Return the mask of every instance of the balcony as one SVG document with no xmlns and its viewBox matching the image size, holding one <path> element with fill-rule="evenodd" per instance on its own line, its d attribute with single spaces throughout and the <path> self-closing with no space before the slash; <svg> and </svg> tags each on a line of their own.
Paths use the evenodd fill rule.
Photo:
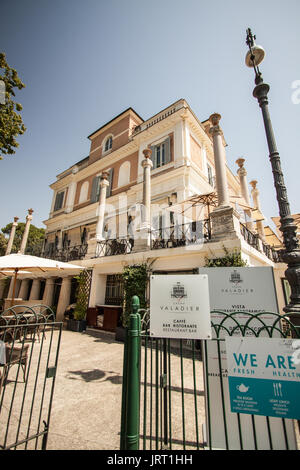
<svg viewBox="0 0 300 470">
<path fill-rule="evenodd" d="M 134 245 L 134 239 L 125 237 L 124 238 L 108 239 L 102 240 L 97 243 L 95 256 L 96 258 L 106 256 L 110 256 L 131 253 L 132 249 Z"/>
<path fill-rule="evenodd" d="M 255 234 L 250 231 L 244 224 L 240 223 L 240 225 L 241 233 L 246 242 L 251 246 L 257 250 L 263 253 L 271 260 L 276 263 L 279 262 L 283 262 L 282 259 L 281 254 L 281 250 L 276 250 L 271 246 L 263 242 L 260 238 L 258 234 Z"/>
<path fill-rule="evenodd" d="M 201 244 L 211 239 L 210 223 L 208 219 L 205 220 L 193 222 L 185 224 L 175 225 L 170 227 L 157 229 L 151 231 L 151 249 L 153 250 L 167 248 L 173 248 L 197 244 Z"/>
<path fill-rule="evenodd" d="M 86 256 L 87 252 L 88 245 L 86 244 L 83 244 L 79 245 L 70 246 L 60 249 L 52 249 L 44 251 L 41 255 L 43 257 L 53 259 L 64 262 L 79 260 L 83 259 Z"/>
</svg>

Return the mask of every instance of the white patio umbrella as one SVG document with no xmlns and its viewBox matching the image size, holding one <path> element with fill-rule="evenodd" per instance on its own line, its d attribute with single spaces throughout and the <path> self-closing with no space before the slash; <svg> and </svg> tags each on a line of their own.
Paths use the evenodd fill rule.
<svg viewBox="0 0 300 470">
<path fill-rule="evenodd" d="M 53 273 L 57 272 L 58 276 L 63 271 L 67 272 L 70 274 L 78 274 L 79 271 L 85 269 L 83 266 L 81 266 L 69 263 L 61 262 L 55 260 L 44 258 L 28 255 L 21 254 L 12 254 L 0 257 L 0 274 L 8 276 L 14 276 L 14 282 L 12 300 L 12 304 L 15 297 L 15 290 L 17 277 L 19 272 L 24 271 L 35 274 L 52 272 Z"/>
</svg>

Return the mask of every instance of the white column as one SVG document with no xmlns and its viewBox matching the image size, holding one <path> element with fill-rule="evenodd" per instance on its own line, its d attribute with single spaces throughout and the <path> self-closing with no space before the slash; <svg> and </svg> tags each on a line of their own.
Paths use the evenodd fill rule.
<svg viewBox="0 0 300 470">
<path fill-rule="evenodd" d="M 251 191 L 253 202 L 254 207 L 261 211 L 259 194 L 259 190 L 257 188 L 257 181 L 253 179 L 250 183 L 253 189 Z M 256 223 L 257 232 L 262 240 L 265 241 L 265 236 L 263 222 L 262 220 L 257 220 Z"/>
<path fill-rule="evenodd" d="M 40 285 L 40 279 L 34 279 L 32 285 L 29 300 L 37 300 L 39 299 Z"/>
<path fill-rule="evenodd" d="M 62 321 L 64 318 L 64 313 L 67 307 L 70 303 L 71 287 L 71 281 L 72 277 L 65 277 L 64 279 L 63 277 L 60 293 L 59 299 L 57 307 L 56 318 L 58 321 Z"/>
<path fill-rule="evenodd" d="M 29 209 L 28 212 L 28 214 L 26 218 L 26 223 L 25 227 L 21 244 L 20 248 L 18 253 L 23 254 L 25 253 L 26 246 L 28 238 L 30 226 L 31 222 L 33 217 L 32 218 L 33 209 Z"/>
<path fill-rule="evenodd" d="M 108 174 L 107 172 L 103 172 L 101 176 L 100 187 L 100 194 L 98 210 L 98 219 L 96 229 L 96 239 L 99 240 L 103 240 L 103 235 L 104 219 L 106 200 L 107 187 L 109 186 L 108 178 Z"/>
<path fill-rule="evenodd" d="M 142 224 L 142 228 L 150 229 L 151 223 L 151 169 L 153 166 L 151 159 L 151 149 L 147 148 L 142 151 L 145 157 L 141 164 L 143 168 L 143 209 Z"/>
<path fill-rule="evenodd" d="M 71 178 L 72 178 L 71 182 L 68 187 L 67 199 L 66 203 L 65 212 L 68 213 L 72 212 L 73 210 L 75 198 L 77 182 L 75 180 L 75 175 L 76 175 L 78 171 L 78 167 L 76 166 L 72 169 L 72 173 Z"/>
<path fill-rule="evenodd" d="M 213 126 L 210 130 L 213 138 L 214 158 L 216 178 L 217 191 L 218 199 L 218 207 L 230 207 L 229 198 L 228 184 L 227 181 L 226 166 L 225 151 L 222 138 L 223 133 L 219 125 L 219 122 L 221 118 L 220 114 L 215 113 L 210 116 L 210 120 Z"/>
<path fill-rule="evenodd" d="M 52 307 L 53 305 L 53 297 L 54 291 L 55 279 L 54 277 L 50 278 L 52 277 L 48 278 L 47 277 L 46 281 L 44 293 L 42 301 L 42 304 L 48 306 L 48 307 Z"/>
<path fill-rule="evenodd" d="M 11 252 L 12 247 L 15 235 L 17 225 L 18 225 L 17 221 L 20 219 L 18 217 L 14 217 L 14 223 L 13 221 L 11 230 L 7 247 L 5 255 L 9 255 Z"/>
<path fill-rule="evenodd" d="M 240 158 L 236 160 L 237 165 L 238 163 L 239 168 L 237 171 L 239 177 L 242 195 L 247 205 L 249 206 L 251 205 L 247 181 L 247 172 L 244 166 L 245 159 L 241 158 Z M 246 213 L 250 219 L 252 218 L 251 209 L 249 209 L 245 210 Z M 249 221 L 248 225 L 250 230 L 254 230 L 254 226 L 252 221 Z"/>
<path fill-rule="evenodd" d="M 28 294 L 29 284 L 29 279 L 23 279 L 21 283 L 21 285 L 19 293 L 19 298 L 26 300 Z"/>
</svg>

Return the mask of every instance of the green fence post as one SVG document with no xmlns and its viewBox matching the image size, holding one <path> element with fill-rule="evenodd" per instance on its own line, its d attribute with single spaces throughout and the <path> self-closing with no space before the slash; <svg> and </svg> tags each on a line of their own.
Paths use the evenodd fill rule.
<svg viewBox="0 0 300 470">
<path fill-rule="evenodd" d="M 138 313 L 140 306 L 139 298 L 136 296 L 132 296 L 132 312 L 130 316 L 128 332 L 128 357 L 127 380 L 127 392 L 126 396 L 127 400 L 126 409 L 126 422 L 125 445 L 125 450 L 139 450 L 139 431 L 140 399 L 140 333 L 141 329 L 140 324 L 140 316 Z"/>
<path fill-rule="evenodd" d="M 128 361 L 128 329 L 126 326 L 125 335 L 124 345 L 123 360 L 123 370 L 122 393 L 122 398 L 121 421 L 120 444 L 120 450 L 125 450 L 125 440 L 126 420 L 126 416 L 127 412 L 126 407 L 127 399 L 128 383 L 127 379 Z"/>
</svg>

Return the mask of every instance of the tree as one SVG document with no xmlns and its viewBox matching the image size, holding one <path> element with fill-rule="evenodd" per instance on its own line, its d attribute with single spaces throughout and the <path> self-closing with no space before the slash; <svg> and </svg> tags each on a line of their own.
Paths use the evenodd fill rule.
<svg viewBox="0 0 300 470">
<path fill-rule="evenodd" d="M 5 254 L 6 250 L 8 241 L 7 240 L 3 234 L 4 233 L 0 233 L 0 256 L 6 255 Z"/>
<path fill-rule="evenodd" d="M 10 67 L 6 61 L 6 57 L 4 53 L 0 53 L 0 82 L 4 88 L 5 94 L 5 100 L 0 100 L 0 159 L 2 159 L 1 155 L 11 154 L 15 154 L 15 148 L 19 146 L 18 142 L 15 139 L 17 136 L 23 134 L 26 129 L 23 123 L 21 115 L 19 113 L 22 109 L 22 105 L 18 103 L 11 98 L 16 96 L 14 89 L 16 88 L 20 90 L 25 87 L 18 75 L 16 70 Z"/>
<path fill-rule="evenodd" d="M 26 248 L 26 254 L 40 255 L 43 242 L 45 234 L 45 228 L 38 228 L 31 224 L 30 226 Z M 26 223 L 20 222 L 16 228 L 14 240 L 12 248 L 12 252 L 18 252 L 21 245 L 22 240 L 25 227 Z M 12 223 L 8 223 L 2 230 L 2 234 L 9 235 L 12 227 Z M 1 236 L 0 238 L 0 244 L 1 242 Z M 1 244 L 0 247 L 1 250 Z"/>
</svg>

